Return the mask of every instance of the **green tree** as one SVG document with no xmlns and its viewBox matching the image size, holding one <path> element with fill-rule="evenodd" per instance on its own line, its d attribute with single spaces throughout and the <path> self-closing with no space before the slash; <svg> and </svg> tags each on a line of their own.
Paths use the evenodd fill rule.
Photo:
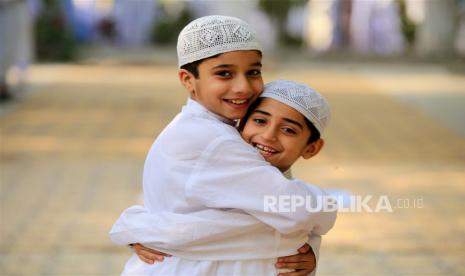
<svg viewBox="0 0 465 276">
<path fill-rule="evenodd" d="M 278 36 L 278 40 L 282 43 L 288 45 L 302 45 L 302 37 L 297 37 L 291 36 L 286 30 L 286 24 L 288 16 L 290 9 L 294 6 L 302 6 L 309 1 L 307 0 L 259 0 L 259 7 L 273 19 L 277 28 Z"/>
<path fill-rule="evenodd" d="M 55 61 L 69 61 L 75 59 L 77 51 L 76 43 L 73 37 L 61 10 L 60 2 L 57 0 L 46 0 L 42 3 L 44 4 L 43 12 L 40 14 L 35 23 L 35 38 L 36 56 L 38 60 Z"/>
</svg>

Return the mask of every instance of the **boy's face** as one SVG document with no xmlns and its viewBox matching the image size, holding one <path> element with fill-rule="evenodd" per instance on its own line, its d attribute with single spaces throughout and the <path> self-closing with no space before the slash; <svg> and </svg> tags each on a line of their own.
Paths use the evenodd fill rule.
<svg viewBox="0 0 465 276">
<path fill-rule="evenodd" d="M 199 75 L 197 79 L 186 70 L 180 69 L 180 78 L 182 83 L 191 93 L 191 97 L 209 110 L 225 118 L 234 120 L 242 118 L 246 113 L 248 108 L 261 92 L 263 88 L 263 82 L 261 74 L 261 56 L 258 51 L 252 50 L 226 52 L 216 57 L 207 59 L 198 66 Z"/>
<path fill-rule="evenodd" d="M 311 144 L 307 144 L 311 134 L 309 129 L 302 114 L 290 107 L 273 99 L 267 98 L 263 98 L 263 100 L 251 114 L 246 122 L 241 136 L 250 144 L 257 148 L 263 157 L 272 165 L 284 172 L 289 169 L 294 162 L 300 157 L 307 159 L 317 154 L 323 145 L 323 140 L 319 140 Z"/>
</svg>

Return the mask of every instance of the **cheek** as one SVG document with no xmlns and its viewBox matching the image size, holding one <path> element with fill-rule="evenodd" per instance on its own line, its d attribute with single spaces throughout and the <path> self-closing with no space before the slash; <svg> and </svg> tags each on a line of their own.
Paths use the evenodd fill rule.
<svg viewBox="0 0 465 276">
<path fill-rule="evenodd" d="M 241 134 L 243 139 L 247 141 L 249 141 L 249 140 L 251 136 L 249 130 L 246 128 L 248 127 L 244 127 L 244 128 Z"/>
<path fill-rule="evenodd" d="M 264 87 L 264 86 L 262 78 L 261 78 L 254 81 L 253 86 L 254 92 L 257 94 L 261 93 Z"/>
<path fill-rule="evenodd" d="M 289 139 L 281 140 L 281 141 L 283 145 L 286 149 L 286 155 L 292 158 L 300 156 L 300 154 L 304 146 L 301 141 L 295 139 L 291 139 L 287 138 Z"/>
<path fill-rule="evenodd" d="M 208 92 L 209 93 L 213 93 L 217 92 L 217 93 L 221 92 L 224 88 L 224 83 L 210 76 L 205 76 L 202 82 L 201 86 L 203 90 Z"/>
<path fill-rule="evenodd" d="M 256 132 L 252 126 L 249 124 L 247 122 L 242 132 L 242 136 L 245 141 L 250 142 L 249 140 L 253 137 L 255 132 Z"/>
</svg>

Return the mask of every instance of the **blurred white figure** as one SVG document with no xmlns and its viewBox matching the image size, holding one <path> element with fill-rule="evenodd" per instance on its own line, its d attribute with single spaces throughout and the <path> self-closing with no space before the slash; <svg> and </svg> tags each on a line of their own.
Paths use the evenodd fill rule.
<svg viewBox="0 0 465 276">
<path fill-rule="evenodd" d="M 250 17 L 246 20 L 250 25 L 254 26 L 254 29 L 257 30 L 258 36 L 263 46 L 263 49 L 267 50 L 274 49 L 277 45 L 277 28 L 275 28 L 273 23 L 271 19 L 262 11 L 256 8 L 251 14 L 250 12 Z"/>
<path fill-rule="evenodd" d="M 329 50 L 332 44 L 333 39 L 334 27 L 334 23 L 335 21 L 333 12 L 333 8 L 336 0 L 318 0 L 316 1 L 310 1 L 307 6 L 308 14 L 309 14 L 307 24 L 305 39 L 310 48 L 319 52 L 323 52 Z"/>
<path fill-rule="evenodd" d="M 288 17 L 287 20 L 286 29 L 289 34 L 295 37 L 303 37 L 305 33 L 306 29 L 306 23 L 308 19 L 308 14 L 309 10 L 306 6 L 293 6 L 289 11 Z"/>
<path fill-rule="evenodd" d="M 406 11 L 407 15 L 415 24 L 419 24 L 423 22 L 425 17 L 425 1 L 423 0 L 405 0 L 406 7 Z"/>
<path fill-rule="evenodd" d="M 93 41 L 96 37 L 96 30 L 97 22 L 102 18 L 97 7 L 98 0 L 72 0 L 71 2 L 72 4 L 71 15 L 74 19 L 76 25 L 72 27 L 75 27 L 74 31 L 78 33 L 78 37 L 84 41 Z"/>
<path fill-rule="evenodd" d="M 3 1 L 0 5 L 0 85 L 7 85 L 5 84 L 15 85 L 25 79 L 28 66 L 32 58 L 32 21 L 27 1 L 24 0 L 20 1 Z"/>
<path fill-rule="evenodd" d="M 128 47 L 139 47 L 145 44 L 149 41 L 156 13 L 157 0 L 115 0 L 114 5 L 114 12 L 116 28 L 118 35 L 118 39 L 121 44 Z"/>
<path fill-rule="evenodd" d="M 397 3 L 393 0 L 379 0 L 375 1 L 357 0 L 353 0 L 352 3 L 351 26 L 350 25 L 351 41 L 352 47 L 358 52 L 369 54 L 389 55 L 403 52 L 404 42 L 401 30 L 400 21 Z"/>
<path fill-rule="evenodd" d="M 417 29 L 415 45 L 417 53 L 423 56 L 445 56 L 452 55 L 454 51 L 454 43 L 456 32 L 456 27 L 458 11 L 459 6 L 457 0 L 443 0 L 439 1 L 421 0 L 416 1 L 423 2 L 424 8 L 424 19 L 417 25 Z"/>
</svg>

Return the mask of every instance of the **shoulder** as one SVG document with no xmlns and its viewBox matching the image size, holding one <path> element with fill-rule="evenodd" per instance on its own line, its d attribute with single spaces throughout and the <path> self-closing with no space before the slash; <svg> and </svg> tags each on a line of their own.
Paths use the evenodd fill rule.
<svg viewBox="0 0 465 276">
<path fill-rule="evenodd" d="M 158 152 L 162 151 L 171 156 L 176 156 L 180 158 L 195 158 L 199 156 L 206 150 L 219 144 L 231 142 L 235 143 L 243 141 L 239 133 L 235 128 L 220 121 L 215 120 L 198 116 L 186 116 L 181 113 L 164 129 L 157 138 L 155 144 Z"/>
<path fill-rule="evenodd" d="M 226 124 L 218 120 L 202 117 L 196 117 L 180 116 L 179 120 L 176 125 L 177 132 L 180 137 L 183 137 L 205 146 L 211 142 L 216 139 L 221 139 L 240 140 L 242 139 L 238 131 L 232 126 Z"/>
</svg>

